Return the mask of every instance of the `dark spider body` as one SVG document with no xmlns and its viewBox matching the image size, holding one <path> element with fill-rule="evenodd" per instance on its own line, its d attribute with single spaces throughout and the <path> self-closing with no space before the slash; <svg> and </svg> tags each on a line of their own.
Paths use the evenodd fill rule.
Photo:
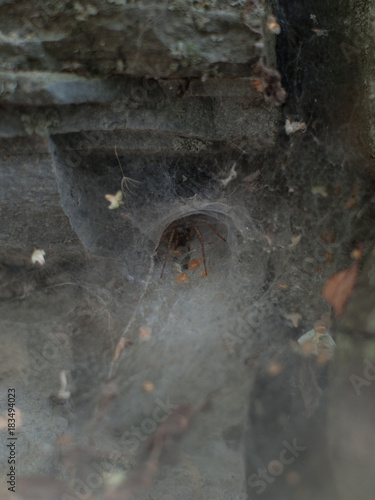
<svg viewBox="0 0 375 500">
<path fill-rule="evenodd" d="M 218 233 L 212 224 L 206 219 L 194 216 L 187 216 L 173 222 L 166 228 L 156 249 L 157 252 L 163 240 L 168 239 L 167 249 L 161 273 L 162 278 L 169 252 L 173 244 L 175 250 L 180 246 L 187 246 L 189 252 L 190 250 L 190 242 L 196 233 L 200 241 L 205 272 L 207 276 L 206 260 L 204 246 L 204 241 L 202 235 L 197 226 L 198 223 L 205 223 L 213 230 L 218 237 L 224 241 L 226 241 L 226 239 Z"/>
</svg>

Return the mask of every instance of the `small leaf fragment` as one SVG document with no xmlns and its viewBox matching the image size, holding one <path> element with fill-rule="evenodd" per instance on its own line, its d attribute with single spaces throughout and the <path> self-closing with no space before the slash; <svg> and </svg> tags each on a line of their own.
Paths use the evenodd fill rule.
<svg viewBox="0 0 375 500">
<path fill-rule="evenodd" d="M 347 210 L 350 209 L 356 205 L 358 204 L 359 198 L 358 193 L 359 195 L 359 190 L 360 186 L 358 182 L 357 182 L 354 187 L 350 197 L 346 203 L 343 207 L 343 210 Z"/>
<path fill-rule="evenodd" d="M 302 235 L 301 233 L 300 235 L 294 236 L 291 237 L 291 243 L 289 244 L 289 248 L 293 248 L 294 247 L 300 242 Z"/>
<path fill-rule="evenodd" d="M 142 388 L 144 391 L 145 392 L 151 392 L 153 391 L 155 387 L 153 383 L 149 381 L 144 381 L 142 384 Z"/>
<path fill-rule="evenodd" d="M 107 194 L 105 195 L 105 199 L 110 202 L 109 209 L 115 209 L 119 208 L 120 205 L 124 205 L 124 203 L 122 200 L 123 195 L 121 190 L 118 190 L 115 195 Z"/>
<path fill-rule="evenodd" d="M 297 328 L 299 323 L 299 322 L 302 318 L 301 314 L 297 313 L 291 313 L 286 316 L 286 319 L 290 320 L 295 328 Z"/>
<path fill-rule="evenodd" d="M 190 270 L 194 270 L 198 268 L 201 264 L 201 259 L 197 258 L 193 259 L 191 259 L 188 263 L 188 269 Z"/>
<path fill-rule="evenodd" d="M 113 363 L 116 362 L 120 355 L 123 349 L 129 345 L 132 345 L 133 342 L 129 339 L 127 337 L 123 336 L 119 341 L 116 347 L 113 359 Z"/>
<path fill-rule="evenodd" d="M 276 287 L 282 290 L 286 290 L 289 289 L 289 285 L 283 282 L 277 282 L 276 285 Z"/>
<path fill-rule="evenodd" d="M 285 126 L 285 131 L 287 135 L 295 134 L 298 130 L 299 131 L 305 132 L 307 128 L 307 124 L 305 122 L 301 121 L 291 121 L 290 119 L 286 119 Z"/>
<path fill-rule="evenodd" d="M 151 340 L 152 331 L 152 327 L 148 326 L 143 326 L 139 328 L 139 337 L 142 342 L 146 342 L 150 340 Z"/>
<path fill-rule="evenodd" d="M 45 264 L 45 260 L 44 255 L 45 257 L 45 251 L 42 249 L 34 249 L 34 251 L 31 257 L 31 262 L 34 264 L 38 263 L 38 264 L 42 266 Z"/>
<path fill-rule="evenodd" d="M 328 195 L 326 188 L 326 186 L 317 185 L 312 187 L 311 192 L 314 195 L 320 195 L 324 197 L 327 197 Z"/>
<path fill-rule="evenodd" d="M 333 232 L 327 231 L 321 234 L 320 233 L 320 237 L 323 242 L 327 244 L 333 244 L 336 240 L 336 234 Z"/>
<path fill-rule="evenodd" d="M 174 281 L 178 284 L 189 283 L 191 280 L 189 276 L 187 276 L 187 274 L 183 272 L 184 273 L 180 273 L 174 276 Z"/>
</svg>

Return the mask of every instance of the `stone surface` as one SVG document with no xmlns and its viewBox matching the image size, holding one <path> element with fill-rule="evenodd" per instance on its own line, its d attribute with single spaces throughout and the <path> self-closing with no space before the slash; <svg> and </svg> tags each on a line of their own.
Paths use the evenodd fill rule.
<svg viewBox="0 0 375 500">
<path fill-rule="evenodd" d="M 252 73 L 260 58 L 273 59 L 272 45 L 274 37 L 266 28 L 268 6 L 255 4 L 245 9 L 243 3 L 215 2 L 172 2 L 165 4 L 153 2 L 96 2 L 86 3 L 58 1 L 49 4 L 5 2 L 0 6 L 2 25 L 0 48 L 2 67 L 0 75 L 0 134 L 3 138 L 1 160 L 4 164 L 3 213 L 7 220 L 2 239 L 8 248 L 21 248 L 29 254 L 31 246 L 51 245 L 58 227 L 51 219 L 60 217 L 59 196 L 63 197 L 62 207 L 82 242 L 91 250 L 108 250 L 110 238 L 102 234 L 103 243 L 94 244 L 98 239 L 91 214 L 103 214 L 103 184 L 109 190 L 118 189 L 122 173 L 113 152 L 116 145 L 123 161 L 133 163 L 161 155 L 167 166 L 182 161 L 180 176 L 189 171 L 197 161 L 214 164 L 219 156 L 230 162 L 240 148 L 262 151 L 275 142 L 278 129 L 278 112 L 254 89 Z M 19 233 L 26 218 L 19 215 L 20 199 L 27 200 L 29 227 L 33 227 L 44 204 L 46 216 L 36 231 Z M 91 190 L 84 209 L 73 215 L 74 192 Z M 30 167 L 27 172 L 25 162 L 15 170 L 14 166 L 19 158 L 28 158 Z M 61 227 L 61 241 L 71 241 L 74 236 L 63 236 Z M 115 229 L 108 220 L 108 235 Z M 40 186 L 40 193 L 34 192 L 33 186 Z M 87 226 L 84 232 L 77 227 Z"/>
<path fill-rule="evenodd" d="M 358 111 L 354 115 L 354 121 L 359 122 L 359 126 L 362 131 L 361 138 L 363 142 L 368 149 L 368 153 L 374 156 L 375 148 L 375 117 L 373 77 L 375 64 L 374 53 L 374 39 L 373 35 L 375 15 L 375 5 L 373 1 L 359 4 L 350 1 L 350 12 L 346 20 L 345 39 L 343 39 L 341 47 L 345 56 L 346 62 L 349 68 L 353 71 L 360 71 L 362 84 L 355 93 L 355 106 Z"/>
<path fill-rule="evenodd" d="M 1 216 L 2 220 L 0 237 L 3 259 L 8 253 L 8 259 L 16 250 L 24 259 L 31 257 L 34 247 L 47 249 L 52 252 L 57 250 L 69 252 L 82 251 L 82 247 L 71 227 L 68 219 L 61 207 L 61 203 L 55 174 L 51 160 L 47 139 L 34 138 L 30 139 L 16 139 L 11 142 L 2 138 L 0 145 L 0 154 L 2 161 L 2 180 L 0 188 L 2 204 L 1 209 Z"/>
<path fill-rule="evenodd" d="M 18 428 L 18 476 L 45 476 L 62 479 L 63 483 L 41 478 L 39 496 L 71 485 L 78 493 L 93 472 L 84 466 L 91 453 L 87 443 L 93 439 L 96 452 L 112 473 L 128 473 L 141 459 L 146 434 L 139 442 L 139 450 L 129 449 L 127 435 L 151 416 L 158 400 L 192 404 L 196 413 L 190 437 L 182 443 L 181 465 L 161 464 L 156 494 L 165 495 L 175 490 L 175 498 L 203 498 L 236 495 L 244 492 L 244 460 L 240 442 L 252 380 L 244 363 L 227 353 L 222 335 L 233 324 L 232 301 L 224 297 L 219 310 L 209 305 L 217 302 L 217 290 L 240 272 L 231 249 L 239 230 L 249 242 L 251 221 L 238 204 L 228 204 L 222 194 L 232 165 L 244 166 L 249 155 L 253 162 L 250 171 L 258 169 L 277 137 L 280 111 L 254 89 L 254 69 L 262 56 L 273 62 L 273 36 L 265 30 L 267 15 L 262 4 L 254 4 L 245 12 L 243 2 L 83 2 L 59 2 L 44 3 L 0 2 L 0 56 L 3 62 L 0 77 L 0 156 L 3 181 L 0 186 L 2 227 L 0 235 L 1 253 L 1 324 L 5 349 L 0 390 L 14 383 L 23 423 Z M 152 273 L 150 257 L 165 228 L 175 217 L 199 213 L 226 234 L 232 246 L 219 245 L 209 225 L 201 227 L 209 268 L 214 278 L 206 284 L 197 271 L 191 290 L 173 289 L 173 261 L 167 264 L 164 281 L 159 281 L 160 269 Z M 121 360 L 110 374 L 115 346 L 126 327 L 134 338 L 133 363 Z M 96 421 L 97 402 L 112 376 L 117 395 L 110 414 Z M 124 206 L 111 212 L 104 195 L 116 193 L 123 186 Z M 62 370 L 66 372 L 71 396 L 67 402 L 57 398 Z M 154 332 L 150 345 L 139 341 L 137 332 L 143 324 L 151 324 Z M 35 247 L 45 251 L 45 266 L 30 263 Z M 263 281 L 264 268 L 254 269 L 253 287 Z M 238 247 L 242 267 L 249 264 L 248 249 Z M 218 359 L 213 373 L 206 375 L 210 355 Z M 147 378 L 156 388 L 149 395 L 141 389 Z M 94 498 L 103 498 L 103 487 L 94 487 Z M 193 252 L 202 251 L 197 238 L 192 243 Z M 6 469 L 5 455 L 0 456 L 1 471 Z M 193 306 L 198 293 L 202 295 L 199 308 Z M 20 480 L 18 496 L 27 496 Z M 176 369 L 185 382 L 176 383 Z M 153 356 L 165 361 L 153 364 Z M 30 495 L 36 485 L 29 481 Z M 221 396 L 210 401 L 217 390 Z"/>
<path fill-rule="evenodd" d="M 128 2 L 124 1 L 110 2 L 95 0 L 88 2 L 70 2 L 63 0 L 56 0 L 47 4 L 35 2 L 7 2 L 0 4 L 1 51 L 4 69 L 9 71 L 26 70 L 72 71 L 87 75 L 129 74 L 134 76 L 159 78 L 184 77 L 207 75 L 217 76 L 221 73 L 236 76 L 246 75 L 263 50 L 255 45 L 260 39 L 259 32 L 264 28 L 263 3 L 250 5 L 251 15 L 248 27 L 244 22 L 242 2 L 214 1 L 205 2 L 187 1 L 160 2 L 150 1 Z"/>
</svg>

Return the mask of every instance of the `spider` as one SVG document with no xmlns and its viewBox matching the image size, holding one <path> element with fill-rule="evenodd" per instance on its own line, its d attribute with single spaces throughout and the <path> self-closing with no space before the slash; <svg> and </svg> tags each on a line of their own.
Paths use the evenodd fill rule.
<svg viewBox="0 0 375 500">
<path fill-rule="evenodd" d="M 221 240 L 226 241 L 224 237 L 220 235 L 214 227 L 207 219 L 197 216 L 186 216 L 171 223 L 165 230 L 158 245 L 155 250 L 156 253 L 162 243 L 167 237 L 168 239 L 167 249 L 160 277 L 162 278 L 169 252 L 174 243 L 174 250 L 183 245 L 187 246 L 188 251 L 190 251 L 190 242 L 196 233 L 201 244 L 205 275 L 209 274 L 206 267 L 206 259 L 204 245 L 204 241 L 201 233 L 197 226 L 198 223 L 204 223 L 208 225 Z"/>
</svg>

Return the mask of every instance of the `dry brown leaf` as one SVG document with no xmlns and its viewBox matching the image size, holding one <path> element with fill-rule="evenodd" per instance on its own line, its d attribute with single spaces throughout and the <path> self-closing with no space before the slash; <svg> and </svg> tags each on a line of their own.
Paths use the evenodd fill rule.
<svg viewBox="0 0 375 500">
<path fill-rule="evenodd" d="M 286 314 L 286 319 L 291 321 L 294 327 L 297 328 L 299 323 L 299 322 L 302 318 L 301 314 L 297 313 L 291 313 L 287 315 Z"/>
<path fill-rule="evenodd" d="M 267 374 L 271 376 L 271 377 L 275 377 L 279 375 L 283 370 L 283 365 L 280 363 L 276 361 L 272 362 L 266 367 Z"/>
<path fill-rule="evenodd" d="M 292 236 L 291 239 L 291 243 L 289 244 L 289 248 L 292 248 L 296 246 L 299 242 L 301 240 L 302 234 L 299 235 L 295 236 Z"/>
<path fill-rule="evenodd" d="M 325 243 L 329 244 L 333 244 L 334 243 L 336 239 L 336 235 L 334 232 L 326 231 L 320 235 L 321 240 Z"/>
<path fill-rule="evenodd" d="M 261 63 L 258 63 L 254 70 L 252 82 L 253 87 L 259 92 L 263 93 L 266 102 L 272 102 L 273 104 L 280 105 L 284 103 L 286 98 L 287 94 L 285 90 L 282 86 L 281 77 L 280 73 L 276 70 L 272 68 L 266 66 Z"/>
<path fill-rule="evenodd" d="M 148 326 L 143 326 L 139 328 L 139 337 L 142 342 L 146 342 L 150 340 L 151 340 L 152 331 L 152 327 Z"/>
<path fill-rule="evenodd" d="M 362 254 L 362 247 L 355 249 L 351 252 L 351 258 L 354 260 L 359 260 L 361 258 Z"/>
<path fill-rule="evenodd" d="M 262 80 L 263 79 L 254 79 L 251 83 L 255 89 L 259 92 L 264 92 L 265 88 L 264 89 L 264 84 Z"/>
<path fill-rule="evenodd" d="M 348 269 L 337 272 L 330 278 L 328 280 L 323 288 L 322 295 L 332 306 L 337 316 L 340 318 L 344 312 L 347 302 L 356 282 L 359 268 L 359 259 L 362 254 L 362 250 L 360 248 L 359 256 L 351 265 Z"/>
<path fill-rule="evenodd" d="M 186 273 L 180 273 L 174 276 L 174 281 L 178 284 L 189 283 L 191 280 L 189 276 L 188 277 Z"/>
<path fill-rule="evenodd" d="M 190 270 L 194 270 L 198 268 L 201 264 L 202 260 L 198 258 L 194 258 L 196 259 L 191 259 L 188 263 L 188 269 Z"/>
<path fill-rule="evenodd" d="M 314 327 L 315 332 L 322 334 L 326 334 L 328 331 L 326 327 L 322 325 L 317 325 L 319 326 Z"/>
<path fill-rule="evenodd" d="M 267 27 L 270 32 L 277 35 L 281 33 L 281 27 L 279 23 L 277 22 L 277 18 L 273 15 L 269 15 L 267 19 Z"/>
<path fill-rule="evenodd" d="M 263 235 L 263 236 L 266 240 L 269 246 L 272 247 L 272 241 L 271 237 L 267 235 Z"/>
<path fill-rule="evenodd" d="M 142 389 L 146 392 L 151 392 L 153 391 L 155 387 L 153 383 L 149 381 L 144 381 L 142 384 Z"/>
<path fill-rule="evenodd" d="M 116 347 L 112 363 L 116 362 L 120 355 L 123 349 L 129 345 L 132 345 L 133 342 L 126 337 L 121 337 Z"/>
<path fill-rule="evenodd" d="M 282 290 L 287 290 L 289 287 L 289 285 L 283 282 L 277 282 L 276 284 L 277 288 L 278 288 Z"/>
</svg>

